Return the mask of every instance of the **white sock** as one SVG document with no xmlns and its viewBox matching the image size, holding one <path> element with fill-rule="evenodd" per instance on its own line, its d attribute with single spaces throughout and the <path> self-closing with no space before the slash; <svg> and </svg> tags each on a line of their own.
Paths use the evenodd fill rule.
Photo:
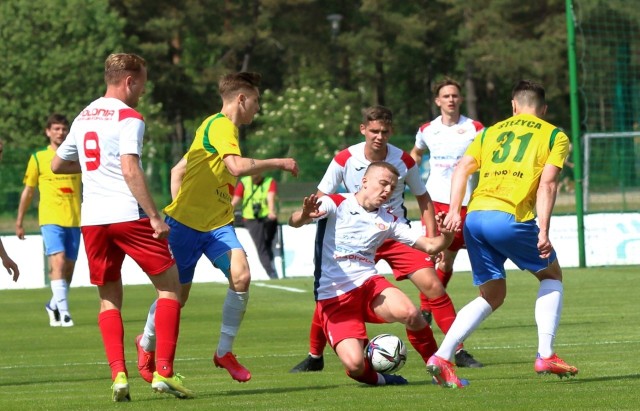
<svg viewBox="0 0 640 411">
<path fill-rule="evenodd" d="M 548 358 L 554 354 L 553 346 L 556 333 L 559 323 L 562 309 L 563 293 L 563 285 L 561 281 L 547 279 L 541 281 L 535 306 L 535 319 L 537 324 L 539 341 L 538 352 L 542 358 Z"/>
<path fill-rule="evenodd" d="M 459 344 L 463 342 L 481 323 L 485 319 L 492 313 L 492 309 L 488 302 L 483 297 L 478 297 L 466 305 L 458 312 L 455 320 L 444 339 L 435 355 L 451 362 Z"/>
<path fill-rule="evenodd" d="M 60 312 L 61 318 L 64 318 L 65 315 L 69 315 L 69 310 L 67 298 L 68 296 L 68 289 L 65 279 L 60 279 L 58 280 L 52 280 L 50 285 L 53 294 L 53 298 L 55 301 L 55 305 Z"/>
<path fill-rule="evenodd" d="M 221 333 L 217 349 L 218 356 L 222 356 L 232 351 L 233 342 L 238 331 L 244 315 L 248 301 L 249 296 L 248 292 L 236 292 L 230 289 L 229 288 L 223 305 Z"/>
<path fill-rule="evenodd" d="M 157 300 L 155 300 L 150 307 L 144 329 L 143 335 L 140 341 L 140 346 L 146 351 L 155 351 L 156 345 L 155 322 L 155 315 Z"/>
</svg>

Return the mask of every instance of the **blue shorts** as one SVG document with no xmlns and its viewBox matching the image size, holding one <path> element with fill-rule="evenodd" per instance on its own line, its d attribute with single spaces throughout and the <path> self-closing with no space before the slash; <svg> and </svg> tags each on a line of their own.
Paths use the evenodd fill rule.
<svg viewBox="0 0 640 411">
<path fill-rule="evenodd" d="M 50 256 L 61 252 L 65 252 L 65 256 L 68 260 L 77 261 L 80 243 L 81 231 L 80 227 L 63 227 L 51 224 L 40 226 L 45 248 L 45 255 Z"/>
<path fill-rule="evenodd" d="M 476 286 L 483 284 L 491 280 L 507 278 L 504 266 L 506 259 L 510 259 L 520 270 L 528 270 L 535 273 L 548 267 L 557 257 L 554 249 L 546 260 L 539 257 L 540 252 L 537 248 L 539 229 L 534 219 L 524 222 L 516 222 L 513 214 L 497 211 L 474 211 L 467 214 L 464 226 L 464 236 L 473 273 L 473 281 Z"/>
<path fill-rule="evenodd" d="M 220 268 L 228 279 L 229 274 L 228 267 L 230 263 L 226 257 L 228 252 L 233 249 L 243 249 L 231 224 L 206 232 L 195 230 L 167 216 L 164 221 L 169 225 L 170 229 L 168 240 L 170 248 L 176 261 L 181 284 L 187 284 L 193 281 L 194 274 L 197 263 L 203 254 L 209 259 L 216 268 Z"/>
</svg>

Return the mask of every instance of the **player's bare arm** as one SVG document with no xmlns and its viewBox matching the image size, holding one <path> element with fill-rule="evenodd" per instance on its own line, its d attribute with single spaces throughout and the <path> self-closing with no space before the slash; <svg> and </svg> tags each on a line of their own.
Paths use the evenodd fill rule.
<svg viewBox="0 0 640 411">
<path fill-rule="evenodd" d="M 292 158 L 277 158 L 260 160 L 260 159 L 247 158 L 236 155 L 226 155 L 223 160 L 227 169 L 233 176 L 238 177 L 258 174 L 265 171 L 276 170 L 282 170 L 290 172 L 294 176 L 298 176 L 298 166 L 296 161 Z"/>
<path fill-rule="evenodd" d="M 301 210 L 298 210 L 293 213 L 292 214 L 289 219 L 289 225 L 296 228 L 300 227 L 311 222 L 312 222 L 313 218 L 317 218 L 322 216 L 326 213 L 319 210 L 320 202 L 318 196 L 313 194 L 303 199 L 303 205 Z"/>
<path fill-rule="evenodd" d="M 80 164 L 78 161 L 63 160 L 56 155 L 52 158 L 51 168 L 52 172 L 56 174 L 78 174 L 82 172 Z"/>
<path fill-rule="evenodd" d="M 410 155 L 419 167 L 422 162 L 422 158 L 424 154 L 425 150 L 419 149 L 418 147 L 414 146 L 410 152 Z"/>
<path fill-rule="evenodd" d="M 546 164 L 541 175 L 537 192 L 536 209 L 538 223 L 540 230 L 538 238 L 538 248 L 541 258 L 547 258 L 550 254 L 553 247 L 549 239 L 549 231 L 551 214 L 556 201 L 558 181 L 561 169 L 551 164 Z"/>
<path fill-rule="evenodd" d="M 26 185 L 25 186 L 21 194 L 16 222 L 16 234 L 19 239 L 24 240 L 24 236 L 25 234 L 23 226 L 24 217 L 31 202 L 35 191 L 35 187 L 31 187 Z"/>
<path fill-rule="evenodd" d="M 465 194 L 467 182 L 469 177 L 478 170 L 479 166 L 474 157 L 465 154 L 460 160 L 456 166 L 452 177 L 451 194 L 449 213 L 445 219 L 444 224 L 448 230 L 455 230 L 461 226 L 461 219 L 460 212 Z"/>
<path fill-rule="evenodd" d="M 184 156 L 171 170 L 170 177 L 170 188 L 172 199 L 175 199 L 178 194 L 182 181 L 186 172 L 187 161 Z"/>
<path fill-rule="evenodd" d="M 142 209 L 150 219 L 150 223 L 155 232 L 153 238 L 166 238 L 169 232 L 169 228 L 163 220 L 156 207 L 148 188 L 143 171 L 140 167 L 139 162 L 139 156 L 132 154 L 126 154 L 121 156 L 121 164 L 123 176 L 132 194 Z"/>
<path fill-rule="evenodd" d="M 16 283 L 19 277 L 20 273 L 17 264 L 9 257 L 1 241 L 0 242 L 0 257 L 3 265 L 9 274 L 13 276 L 12 280 Z"/>
</svg>

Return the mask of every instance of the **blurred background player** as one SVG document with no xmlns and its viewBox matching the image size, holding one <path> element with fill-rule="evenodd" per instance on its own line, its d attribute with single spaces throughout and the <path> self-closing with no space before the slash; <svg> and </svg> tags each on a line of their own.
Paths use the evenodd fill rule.
<svg viewBox="0 0 640 411">
<path fill-rule="evenodd" d="M 25 185 L 20 198 L 16 223 L 16 235 L 23 241 L 25 237 L 23 223 L 26 212 L 33 199 L 36 187 L 39 191 L 38 217 L 46 254 L 48 259 L 50 282 L 52 296 L 49 302 L 45 304 L 45 309 L 48 314 L 50 327 L 70 327 L 74 325 L 69 309 L 68 295 L 79 250 L 81 233 L 80 228 L 81 174 L 70 174 L 56 175 L 51 170 L 51 162 L 57 150 L 69 133 L 69 121 L 63 114 L 53 113 L 47 120 L 45 134 L 49 144 L 46 148 L 36 151 L 30 156 L 23 181 Z"/>
<path fill-rule="evenodd" d="M 397 187 L 400 174 L 394 166 L 385 162 L 373 162 L 366 169 L 357 193 L 323 195 L 318 199 L 317 194 L 304 198 L 302 209 L 293 213 L 289 221 L 290 226 L 297 227 L 317 220 L 316 250 L 321 250 L 315 261 L 315 272 L 314 293 L 317 297 L 316 309 L 324 332 L 351 379 L 371 385 L 402 385 L 408 383 L 402 376 L 377 373 L 365 358 L 364 349 L 368 340 L 365 323 L 385 323 L 398 322 L 404 324 L 409 341 L 425 362 L 437 347 L 432 331 L 420 312 L 406 295 L 376 271 L 375 262 L 376 249 L 389 238 L 429 254 L 436 254 L 449 245 L 453 235 L 440 225 L 442 235 L 431 238 L 421 236 L 399 220 L 384 207 Z M 438 218 L 441 224 L 443 215 Z"/>
<path fill-rule="evenodd" d="M 562 310 L 563 291 L 562 272 L 554 249 L 549 239 L 550 220 L 557 193 L 559 175 L 569 151 L 569 139 L 562 130 L 541 119 L 546 114 L 545 91 L 541 85 L 528 81 L 521 81 L 513 88 L 512 101 L 513 116 L 486 129 L 476 137 L 455 169 L 452 182 L 450 211 L 445 220 L 448 230 L 462 226 L 461 208 L 469 176 L 479 170 L 479 184 L 473 192 L 464 226 L 464 234 L 471 264 L 474 284 L 479 287 L 480 296 L 462 308 L 436 354 L 429 359 L 427 369 L 443 387 L 454 388 L 463 386 L 450 361 L 458 344 L 466 339 L 483 321 L 503 304 L 507 291 L 504 263 L 508 258 L 521 269 L 530 271 L 540 282 L 535 307 L 535 317 L 538 329 L 538 354 L 533 367 L 536 372 L 570 376 L 578 374 L 577 368 L 567 364 L 554 353 L 553 345 Z"/>
<path fill-rule="evenodd" d="M 483 129 L 483 125 L 479 122 L 468 118 L 460 114 L 460 108 L 463 101 L 460 84 L 456 81 L 449 78 L 445 78 L 434 86 L 435 102 L 440 111 L 440 115 L 433 120 L 422 125 L 417 132 L 414 146 L 410 154 L 418 165 L 422 164 L 422 156 L 427 151 L 429 155 L 429 167 L 430 171 L 426 185 L 428 192 L 432 199 L 436 213 L 441 211 L 448 213 L 451 188 L 451 179 L 456 165 L 477 133 Z M 437 265 L 436 274 L 446 289 L 453 273 L 453 265 L 458 252 L 464 245 L 464 240 L 462 232 L 457 232 L 451 246 L 443 251 L 443 257 Z M 457 353 L 455 360 L 458 367 L 482 367 L 481 363 L 475 360 L 463 350 Z M 471 175 L 468 181 L 464 198 L 462 203 L 461 216 L 463 220 L 471 193 L 477 182 L 477 176 Z M 431 304 L 424 294 L 420 294 L 422 313 L 431 325 L 432 315 Z"/>
<path fill-rule="evenodd" d="M 153 391 L 167 393 L 183 399 L 193 397 L 194 393 L 183 385 L 181 376 L 173 371 L 173 366 L 179 331 L 180 313 L 180 286 L 177 269 L 167 243 L 169 228 L 158 211 L 150 194 L 140 159 L 142 152 L 145 125 L 142 115 L 134 109 L 145 90 L 147 72 L 145 60 L 134 54 L 110 54 L 105 61 L 104 77 L 107 88 L 104 97 L 99 98 L 83 109 L 73 123 L 67 139 L 60 145 L 50 166 L 55 174 L 82 172 L 83 200 L 81 211 L 81 226 L 89 267 L 90 281 L 98 287 L 100 306 L 98 322 L 112 378 L 112 400 L 118 402 L 131 401 L 124 350 L 124 329 L 121 312 L 123 302 L 122 265 L 125 255 L 129 255 L 146 273 L 156 289 L 158 297 L 155 312 L 158 346 L 155 361 L 156 370 L 151 381 Z"/>
<path fill-rule="evenodd" d="M 256 247 L 259 259 L 269 278 L 274 279 L 278 278 L 274 262 L 273 243 L 278 229 L 276 199 L 277 195 L 277 181 L 271 177 L 266 177 L 262 174 L 255 175 L 242 177 L 235 188 L 231 203 L 234 208 L 240 203 L 244 225 L 248 230 Z"/>
<path fill-rule="evenodd" d="M 371 162 L 386 161 L 395 167 L 400 174 L 399 181 L 388 200 L 387 208 L 403 223 L 409 226 L 404 203 L 405 186 L 409 187 L 419 205 L 422 219 L 425 223 L 427 236 L 433 237 L 438 233 L 435 224 L 433 205 L 429 194 L 420 177 L 418 166 L 408 153 L 388 143 L 389 139 L 393 132 L 393 118 L 391 110 L 381 105 L 363 109 L 360 131 L 366 141 L 346 148 L 334 157 L 318 187 L 317 196 L 335 193 L 343 184 L 348 192 L 355 193 L 361 188 L 362 177 Z M 408 279 L 424 294 L 430 299 L 436 323 L 445 334 L 455 318 L 455 308 L 435 272 L 433 260 L 427 255 L 404 244 L 388 239 L 376 251 L 375 261 L 384 260 L 389 264 L 397 281 Z M 313 316 L 310 332 L 310 348 L 308 356 L 301 362 L 291 369 L 290 373 L 323 370 L 324 362 L 322 354 L 326 343 L 326 338 L 316 309 Z M 457 356 L 466 360 L 465 364 L 476 360 L 461 347 Z"/>
<path fill-rule="evenodd" d="M 229 285 L 222 309 L 222 322 L 219 342 L 213 356 L 213 362 L 216 367 L 225 368 L 233 379 L 240 382 L 250 381 L 251 372 L 238 362 L 232 350 L 248 304 L 251 275 L 245 251 L 237 238 L 233 225 L 233 209 L 231 201 L 238 176 L 259 174 L 265 171 L 281 169 L 297 177 L 298 167 L 293 158 L 276 158 L 261 160 L 241 156 L 238 138 L 240 126 L 250 124 L 260 108 L 259 104 L 261 75 L 257 73 L 241 72 L 224 75 L 219 82 L 219 91 L 223 105 L 221 111 L 208 117 L 197 130 L 191 146 L 186 154 L 171 170 L 171 191 L 175 196 L 171 204 L 164 209 L 167 223 L 171 228 L 169 242 L 177 263 L 182 287 L 182 306 L 188 301 L 197 262 L 204 254 L 215 267 L 220 269 L 228 280 Z M 138 368 L 143 378 L 153 373 L 153 360 L 156 342 L 155 329 L 158 323 L 152 306 L 142 335 L 137 336 L 135 341 L 138 352 Z"/>
</svg>

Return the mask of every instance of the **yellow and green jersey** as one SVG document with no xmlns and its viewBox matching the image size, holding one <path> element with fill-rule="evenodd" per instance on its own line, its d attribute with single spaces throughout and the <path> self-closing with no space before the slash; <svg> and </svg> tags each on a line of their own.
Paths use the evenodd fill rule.
<svg viewBox="0 0 640 411">
<path fill-rule="evenodd" d="M 23 182 L 26 186 L 39 188 L 40 196 L 38 209 L 39 219 L 39 225 L 55 224 L 64 227 L 80 227 L 81 181 L 81 174 L 54 174 L 51 170 L 51 163 L 56 151 L 49 145 L 47 148 L 37 151 L 30 156 Z"/>
<path fill-rule="evenodd" d="M 194 140 L 185 157 L 187 162 L 186 171 L 178 193 L 173 202 L 164 209 L 164 213 L 181 223 L 193 229 L 204 232 L 210 231 L 233 222 L 233 208 L 230 203 L 237 180 L 228 170 L 225 165 L 223 159 L 227 155 L 241 155 L 238 139 L 238 129 L 223 113 L 218 113 L 207 118 L 197 130 Z"/>
<path fill-rule="evenodd" d="M 534 210 L 539 182 L 544 166 L 549 164 L 562 168 L 569 151 L 569 139 L 561 129 L 535 116 L 527 114 L 519 114 L 493 125 L 477 135 L 465 154 L 474 157 L 479 166 L 479 184 L 473 192 L 468 208 L 468 212 L 479 210 L 496 210 L 514 214 L 516 221 L 528 221 L 535 217 Z"/>
</svg>

